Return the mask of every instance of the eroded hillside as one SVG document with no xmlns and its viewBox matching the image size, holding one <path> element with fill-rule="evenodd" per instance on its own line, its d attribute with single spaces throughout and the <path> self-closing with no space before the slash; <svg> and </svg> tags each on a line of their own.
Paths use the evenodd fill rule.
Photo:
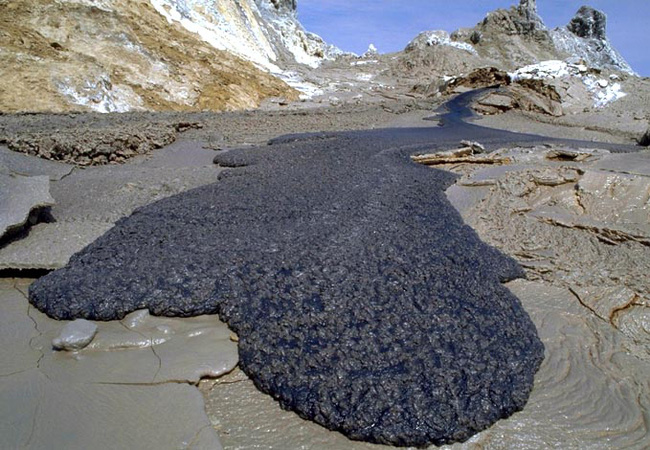
<svg viewBox="0 0 650 450">
<path fill-rule="evenodd" d="M 0 0 L 0 75 L 3 81 L 0 91 L 0 109 L 4 112 L 37 111 L 63 112 L 92 110 L 102 112 L 120 112 L 130 110 L 228 110 L 254 108 L 266 97 L 297 98 L 297 92 L 280 80 L 227 51 L 218 50 L 175 22 L 169 22 L 145 0 L 112 0 L 92 1 Z"/>
</svg>

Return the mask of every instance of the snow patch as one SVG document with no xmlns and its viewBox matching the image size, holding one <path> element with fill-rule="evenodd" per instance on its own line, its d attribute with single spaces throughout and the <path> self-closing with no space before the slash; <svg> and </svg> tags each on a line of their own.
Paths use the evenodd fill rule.
<svg viewBox="0 0 650 450">
<path fill-rule="evenodd" d="M 377 48 L 374 44 L 370 43 L 366 51 L 363 56 L 364 57 L 368 58 L 377 56 L 379 53 Z"/>
<path fill-rule="evenodd" d="M 441 30 L 435 30 L 431 31 L 426 31 L 419 34 L 407 47 L 436 46 L 448 46 L 466 51 L 477 56 L 477 52 L 471 44 L 463 42 L 459 42 L 452 40 L 448 32 Z"/>
<path fill-rule="evenodd" d="M 324 91 L 321 87 L 313 83 L 305 81 L 299 73 L 291 71 L 285 71 L 276 75 L 291 87 L 301 92 L 300 99 L 303 100 L 310 99 L 316 96 L 323 95 Z"/>
<path fill-rule="evenodd" d="M 594 98 L 594 107 L 601 108 L 617 100 L 626 96 L 627 94 L 623 92 L 620 83 L 609 83 L 605 80 L 599 80 L 595 77 L 590 75 L 583 78 L 583 82 L 587 88 L 592 94 Z"/>
<path fill-rule="evenodd" d="M 595 107 L 601 108 L 627 95 L 622 89 L 621 83 L 611 83 L 607 80 L 598 78 L 593 75 L 588 73 L 588 67 L 582 64 L 575 64 L 557 60 L 550 60 L 523 67 L 509 74 L 512 81 L 527 80 L 543 80 L 556 79 L 566 77 L 576 77 L 580 79 L 592 95 Z M 618 77 L 612 79 L 618 79 Z"/>
<path fill-rule="evenodd" d="M 579 76 L 589 71 L 586 66 L 578 64 L 570 64 L 564 61 L 556 60 L 550 60 L 520 68 L 509 74 L 512 81 L 527 80 L 541 80 L 554 79 L 569 76 Z"/>
<path fill-rule="evenodd" d="M 107 76 L 102 76 L 95 80 L 86 80 L 79 86 L 75 86 L 75 82 L 71 79 L 67 78 L 56 83 L 60 92 L 67 97 L 74 104 L 85 106 L 93 111 L 101 113 L 124 112 L 143 109 L 143 101 L 129 86 L 113 85 Z"/>
<path fill-rule="evenodd" d="M 578 55 L 586 61 L 589 66 L 602 69 L 620 70 L 634 76 L 638 76 L 631 66 L 627 63 L 623 57 L 611 44 L 608 39 L 582 38 L 578 37 L 572 33 L 565 27 L 561 27 L 550 31 L 551 37 L 556 48 L 570 55 Z"/>
<path fill-rule="evenodd" d="M 354 61 L 349 64 L 352 66 L 358 66 L 372 64 L 376 64 L 379 62 L 376 60 L 364 60 L 362 61 Z"/>
</svg>

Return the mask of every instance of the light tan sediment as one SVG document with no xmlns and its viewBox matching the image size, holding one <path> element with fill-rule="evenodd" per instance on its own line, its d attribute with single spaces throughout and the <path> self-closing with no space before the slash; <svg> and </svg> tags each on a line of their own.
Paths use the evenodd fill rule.
<svg viewBox="0 0 650 450">
<path fill-rule="evenodd" d="M 216 377 L 233 370 L 238 360 L 236 344 L 231 341 L 229 329 L 214 316 L 189 319 L 152 318 L 145 312 L 136 312 L 119 322 L 99 323 L 96 336 L 88 346 L 78 351 L 55 351 L 51 343 L 66 323 L 50 319 L 30 306 L 25 295 L 32 280 L 1 278 L 0 285 L 0 328 L 2 367 L 0 371 L 0 448 L 64 448 L 68 449 L 107 448 L 129 448 L 160 449 L 164 448 L 217 449 L 221 447 L 217 434 L 210 425 L 204 410 L 203 398 L 193 385 L 204 377 Z"/>
</svg>

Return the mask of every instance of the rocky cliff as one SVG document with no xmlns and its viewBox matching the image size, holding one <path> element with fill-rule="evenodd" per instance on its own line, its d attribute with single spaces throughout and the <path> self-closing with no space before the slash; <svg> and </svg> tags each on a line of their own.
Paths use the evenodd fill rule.
<svg viewBox="0 0 650 450">
<path fill-rule="evenodd" d="M 305 31 L 296 19 L 296 0 L 226 0 L 217 2 L 201 0 L 0 0 L 0 76 L 4 80 L 0 87 L 0 112 L 34 111 L 75 111 L 120 112 L 134 110 L 224 110 L 254 108 L 266 97 L 296 98 L 299 93 L 278 78 L 289 67 L 302 65 L 317 66 L 322 59 L 333 56 L 337 50 L 327 45 L 318 37 Z"/>
<path fill-rule="evenodd" d="M 611 45 L 606 32 L 606 24 L 607 18 L 604 13 L 587 6 L 583 6 L 579 9 L 574 17 L 566 27 L 562 27 L 552 30 L 551 36 L 556 47 L 561 52 L 584 59 L 590 66 L 603 69 L 618 70 L 629 73 L 634 74 L 633 70 L 618 51 Z"/>
<path fill-rule="evenodd" d="M 589 7 L 581 7 L 567 26 L 549 30 L 538 13 L 536 0 L 520 0 L 519 4 L 508 9 L 498 9 L 487 14 L 483 21 L 472 28 L 460 29 L 452 33 L 449 40 L 443 44 L 451 44 L 459 50 L 469 51 L 481 59 L 473 58 L 478 65 L 487 62 L 506 70 L 513 70 L 519 67 L 547 60 L 561 60 L 573 57 L 584 61 L 587 66 L 598 69 L 616 70 L 634 74 L 633 70 L 620 54 L 613 47 L 607 37 L 606 30 L 606 14 Z M 421 34 L 406 48 L 407 53 L 416 43 L 421 47 Z"/>
<path fill-rule="evenodd" d="M 221 0 L 217 2 L 210 0 L 150 0 L 155 9 L 171 23 L 178 23 L 189 31 L 197 33 L 200 37 L 217 48 L 228 51 L 269 70 L 276 73 L 296 63 L 316 67 L 322 60 L 340 53 L 338 49 L 325 43 L 320 37 L 305 30 L 296 18 L 297 0 Z"/>
</svg>

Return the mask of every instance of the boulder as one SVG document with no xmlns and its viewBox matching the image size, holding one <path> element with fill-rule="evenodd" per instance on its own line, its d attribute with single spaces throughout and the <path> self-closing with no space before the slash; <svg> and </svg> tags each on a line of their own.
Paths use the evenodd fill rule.
<svg viewBox="0 0 650 450">
<path fill-rule="evenodd" d="M 80 350 L 88 346 L 95 336 L 98 328 L 97 325 L 84 319 L 77 319 L 65 325 L 58 336 L 52 340 L 52 347 L 57 350 L 70 351 Z"/>
</svg>

